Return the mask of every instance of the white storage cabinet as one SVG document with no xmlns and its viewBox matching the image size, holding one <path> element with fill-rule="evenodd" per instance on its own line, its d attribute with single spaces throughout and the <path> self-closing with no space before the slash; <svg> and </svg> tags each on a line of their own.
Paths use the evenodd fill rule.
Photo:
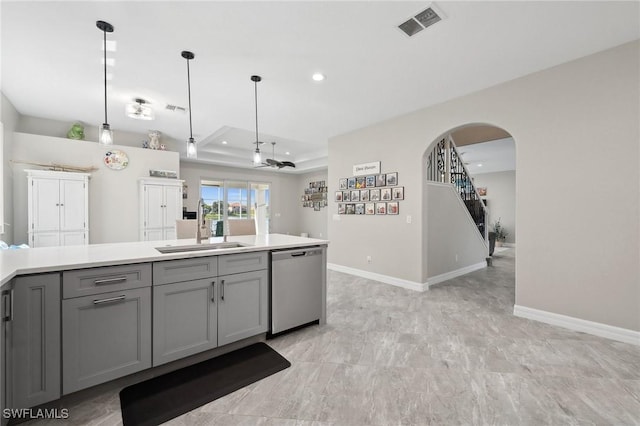
<svg viewBox="0 0 640 426">
<path fill-rule="evenodd" d="M 81 173 L 35 170 L 26 170 L 28 181 L 28 238 L 30 247 L 42 247 L 76 245 L 89 244 L 88 203 L 88 181 L 90 174 Z"/>
<path fill-rule="evenodd" d="M 176 220 L 182 219 L 182 189 L 183 181 L 163 178 L 145 178 L 139 180 L 140 204 L 140 241 L 149 241 L 176 239 Z"/>
</svg>

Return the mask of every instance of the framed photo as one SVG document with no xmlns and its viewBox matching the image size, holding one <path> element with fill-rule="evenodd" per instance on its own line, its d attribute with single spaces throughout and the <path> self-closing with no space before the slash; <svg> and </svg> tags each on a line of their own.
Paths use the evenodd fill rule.
<svg viewBox="0 0 640 426">
<path fill-rule="evenodd" d="M 377 202 L 379 203 L 375 203 L 376 210 L 376 214 L 379 215 L 386 215 L 386 209 L 387 203 L 385 202 Z"/>
<path fill-rule="evenodd" d="M 335 201 L 341 202 L 343 199 L 343 192 L 341 191 L 336 191 L 335 194 Z"/>
<path fill-rule="evenodd" d="M 381 187 L 386 186 L 386 175 L 384 174 L 379 174 L 381 175 L 376 175 L 376 187 Z"/>
<path fill-rule="evenodd" d="M 487 192 L 487 188 L 485 187 L 478 187 L 477 190 L 479 195 L 482 196 L 486 196 Z"/>
<path fill-rule="evenodd" d="M 345 214 L 345 204 L 343 203 L 338 203 L 338 214 Z"/>
<path fill-rule="evenodd" d="M 352 178 L 348 178 L 347 183 L 347 189 L 355 189 L 356 181 L 355 177 L 350 177 Z"/>
<path fill-rule="evenodd" d="M 367 188 L 371 188 L 376 186 L 376 176 L 374 175 L 368 175 L 370 176 L 366 176 L 366 186 Z"/>
<path fill-rule="evenodd" d="M 380 189 L 371 189 L 370 191 L 369 200 L 372 201 L 380 201 Z"/>
<path fill-rule="evenodd" d="M 379 198 L 383 201 L 391 201 L 392 197 L 391 188 L 382 188 L 381 191 L 381 198 Z"/>
<path fill-rule="evenodd" d="M 321 207 L 319 202 L 315 202 L 317 203 L 314 203 L 314 211 L 320 211 Z"/>
<path fill-rule="evenodd" d="M 356 184 L 355 188 L 358 189 L 366 188 L 365 187 L 366 182 L 364 176 L 359 176 L 361 177 L 356 177 Z"/>
<path fill-rule="evenodd" d="M 392 188 L 392 199 L 395 200 L 404 200 L 404 187 L 394 187 L 396 188 Z"/>
<path fill-rule="evenodd" d="M 369 190 L 367 189 L 365 189 L 360 191 L 360 201 L 365 202 L 369 201 Z"/>
<path fill-rule="evenodd" d="M 399 203 L 397 202 L 391 202 L 387 203 L 387 214 L 390 215 L 395 215 L 399 214 Z"/>
<path fill-rule="evenodd" d="M 343 191 L 343 193 L 342 200 L 346 202 L 349 201 L 350 201 L 350 191 Z"/>
<path fill-rule="evenodd" d="M 374 215 L 375 213 L 375 203 L 366 203 L 365 206 L 365 214 L 368 215 Z"/>
<path fill-rule="evenodd" d="M 393 172 L 391 173 L 387 173 L 386 176 L 386 185 L 389 186 L 396 186 L 398 183 L 397 178 L 398 180 L 398 174 L 397 172 Z"/>
<path fill-rule="evenodd" d="M 350 196 L 350 201 L 360 201 L 360 191 L 358 190 L 352 190 Z"/>
<path fill-rule="evenodd" d="M 354 204 L 348 203 L 350 204 L 346 204 L 346 214 L 355 214 L 355 204 Z"/>
<path fill-rule="evenodd" d="M 339 181 L 339 189 L 342 190 L 346 190 L 347 188 L 347 178 L 340 178 Z"/>
<path fill-rule="evenodd" d="M 361 215 L 365 214 L 365 204 L 363 203 L 359 203 L 355 204 L 355 214 L 357 215 Z"/>
</svg>

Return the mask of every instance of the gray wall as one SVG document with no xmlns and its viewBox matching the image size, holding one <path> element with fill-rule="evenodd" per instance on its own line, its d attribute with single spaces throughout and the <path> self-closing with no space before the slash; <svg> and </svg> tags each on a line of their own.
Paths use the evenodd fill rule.
<svg viewBox="0 0 640 426">
<path fill-rule="evenodd" d="M 491 225 L 500 218 L 501 224 L 508 233 L 505 243 L 515 244 L 516 240 L 516 229 L 515 212 L 516 204 L 515 200 L 516 192 L 516 171 L 508 171 L 477 174 L 473 176 L 476 187 L 487 187 L 487 193 L 486 197 L 488 208 L 488 216 L 489 230 L 494 229 Z"/>
<path fill-rule="evenodd" d="M 405 186 L 405 198 L 398 217 L 347 217 L 329 220 L 329 262 L 363 270 L 364 254 L 370 253 L 374 259 L 375 272 L 419 282 L 428 274 L 424 240 L 426 217 L 423 207 L 424 153 L 435 140 L 462 125 L 484 123 L 501 127 L 512 135 L 516 143 L 518 250 L 516 261 L 516 305 L 638 331 L 640 327 L 638 304 L 640 297 L 640 241 L 639 106 L 640 42 L 636 41 L 478 92 L 334 138 L 329 141 L 329 192 L 337 190 L 338 178 L 350 175 L 353 164 L 381 160 L 385 172 L 398 169 L 400 184 Z M 330 214 L 337 213 L 337 205 L 330 201 Z M 406 215 L 412 216 L 412 224 L 407 224 Z"/>
<path fill-rule="evenodd" d="M 469 214 L 456 190 L 450 185 L 435 183 L 425 184 L 427 203 L 427 226 L 426 235 L 428 243 L 427 258 L 428 279 L 436 276 L 484 262 L 488 254 L 488 247 Z"/>
<path fill-rule="evenodd" d="M 3 172 L 2 179 L 3 193 L 4 221 L 5 225 L 4 232 L 0 237 L 4 241 L 8 244 L 12 244 L 14 240 L 13 199 L 13 177 L 12 170 L 13 166 L 10 161 L 13 157 L 13 134 L 18 124 L 19 115 L 15 108 L 5 96 L 1 93 L 1 113 L 0 119 L 3 124 Z"/>
<path fill-rule="evenodd" d="M 320 211 L 316 211 L 312 208 L 302 207 L 302 202 L 298 201 L 299 223 L 300 232 L 307 232 L 311 238 L 318 238 L 322 239 L 327 237 L 327 224 L 329 208 L 324 206 Z M 300 200 L 305 188 L 308 188 L 310 182 L 319 181 L 323 181 L 327 182 L 328 176 L 327 171 L 325 170 L 298 175 L 298 181 L 297 200 Z M 327 199 L 333 197 L 334 193 L 327 193 Z"/>
<path fill-rule="evenodd" d="M 279 233 L 295 235 L 300 233 L 298 193 L 298 181 L 296 175 L 280 171 L 260 169 L 243 169 L 219 166 L 194 162 L 181 161 L 180 166 L 180 175 L 185 181 L 188 186 L 188 196 L 183 205 L 191 211 L 196 211 L 201 179 L 216 180 L 228 180 L 261 182 L 270 183 L 270 212 L 271 216 L 270 233 Z"/>
</svg>

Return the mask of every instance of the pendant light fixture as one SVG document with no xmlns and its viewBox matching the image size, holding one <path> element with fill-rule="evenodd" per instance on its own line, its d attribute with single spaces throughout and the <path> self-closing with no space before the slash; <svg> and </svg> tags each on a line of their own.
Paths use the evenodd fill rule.
<svg viewBox="0 0 640 426">
<path fill-rule="evenodd" d="M 104 21 L 97 21 L 96 25 L 103 33 L 104 39 L 103 43 L 104 59 L 104 114 L 105 112 L 104 122 L 100 128 L 98 142 L 104 145 L 113 145 L 113 135 L 107 120 L 107 61 L 106 54 L 107 50 L 106 41 L 106 32 L 110 33 L 114 31 L 114 27 L 110 24 Z"/>
<path fill-rule="evenodd" d="M 256 166 L 261 164 L 261 154 L 259 148 L 260 143 L 258 137 L 258 114 L 257 91 L 257 83 L 261 81 L 261 77 L 256 75 L 252 75 L 250 79 L 254 82 L 255 110 L 256 134 L 256 138 L 255 145 L 256 143 L 256 148 L 253 154 L 253 164 Z"/>
<path fill-rule="evenodd" d="M 190 74 L 189 61 L 194 59 L 195 55 L 189 51 L 182 51 L 181 56 L 187 60 L 187 68 L 188 90 L 188 102 L 189 116 L 190 136 L 187 143 L 187 158 L 197 159 L 197 150 L 196 143 L 193 137 L 192 130 L 192 120 L 191 105 L 190 82 Z"/>
</svg>

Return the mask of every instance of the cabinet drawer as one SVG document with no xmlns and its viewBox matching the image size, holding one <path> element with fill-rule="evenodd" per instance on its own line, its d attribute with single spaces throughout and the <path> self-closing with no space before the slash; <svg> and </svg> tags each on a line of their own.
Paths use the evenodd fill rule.
<svg viewBox="0 0 640 426">
<path fill-rule="evenodd" d="M 217 257 L 213 256 L 203 257 L 186 259 L 172 260 L 153 263 L 153 284 L 157 285 L 201 279 L 215 277 L 218 273 Z"/>
<path fill-rule="evenodd" d="M 151 263 L 142 264 L 124 265 L 67 271 L 63 271 L 63 298 L 66 299 L 108 292 L 151 286 Z"/>
<path fill-rule="evenodd" d="M 240 273 L 259 270 L 268 269 L 268 252 L 253 252 L 249 253 L 245 253 L 219 256 L 218 261 L 219 275 L 224 275 Z"/>
</svg>

